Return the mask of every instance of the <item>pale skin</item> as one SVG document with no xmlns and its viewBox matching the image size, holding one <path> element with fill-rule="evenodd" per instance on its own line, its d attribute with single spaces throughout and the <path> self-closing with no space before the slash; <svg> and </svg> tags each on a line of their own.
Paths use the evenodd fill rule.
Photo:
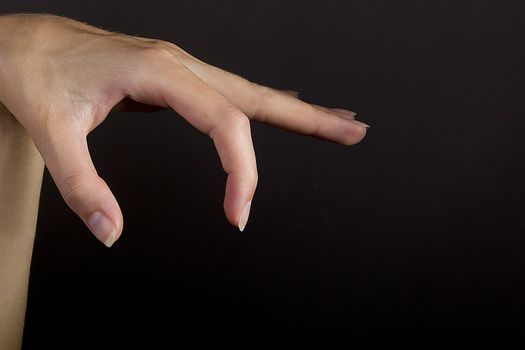
<svg viewBox="0 0 525 350">
<path fill-rule="evenodd" d="M 193 126 L 211 138 L 217 150 L 224 170 L 228 175 L 223 205 L 227 220 L 242 231 L 246 225 L 257 184 L 258 175 L 250 128 L 250 121 L 267 123 L 287 130 L 346 145 L 356 144 L 365 137 L 367 125 L 355 119 L 355 112 L 339 108 L 329 108 L 301 101 L 295 92 L 267 87 L 203 62 L 173 43 L 110 32 L 71 19 L 51 15 L 21 14 L 0 16 L 0 307 L 0 349 L 19 348 L 23 326 L 28 278 L 44 162 L 64 200 L 102 243 L 109 247 L 119 238 L 123 230 L 123 216 L 116 200 L 106 183 L 98 176 L 89 154 L 86 136 L 104 121 L 110 111 L 151 111 L 168 108 L 174 110 Z"/>
</svg>

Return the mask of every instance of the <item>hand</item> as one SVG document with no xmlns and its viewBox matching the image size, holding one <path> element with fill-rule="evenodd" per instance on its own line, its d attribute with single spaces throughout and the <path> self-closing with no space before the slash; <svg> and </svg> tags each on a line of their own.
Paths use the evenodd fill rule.
<svg viewBox="0 0 525 350">
<path fill-rule="evenodd" d="M 112 110 L 172 108 L 199 130 L 209 135 L 216 146 L 223 168 L 228 174 L 224 202 L 224 209 L 229 222 L 243 230 L 247 220 L 258 177 L 250 130 L 250 119 L 284 128 L 288 130 L 348 145 L 357 144 L 366 134 L 366 124 L 354 120 L 355 112 L 339 109 L 331 109 L 303 102 L 291 92 L 262 86 L 203 62 L 172 43 L 110 32 L 71 19 L 50 15 L 30 15 L 0 16 L 0 101 L 12 113 L 33 139 L 64 199 L 70 207 L 85 223 L 100 241 L 110 247 L 120 235 L 123 227 L 123 217 L 117 202 L 107 185 L 97 174 L 89 154 L 86 136 L 101 123 Z"/>
</svg>

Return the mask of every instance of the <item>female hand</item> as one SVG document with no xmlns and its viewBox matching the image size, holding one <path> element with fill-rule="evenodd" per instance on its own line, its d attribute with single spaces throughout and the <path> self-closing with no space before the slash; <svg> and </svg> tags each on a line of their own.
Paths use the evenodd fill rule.
<svg viewBox="0 0 525 350">
<path fill-rule="evenodd" d="M 293 131 L 349 145 L 359 142 L 365 135 L 367 125 L 354 120 L 355 112 L 339 109 L 331 109 L 303 102 L 296 98 L 293 92 L 262 86 L 203 62 L 172 43 L 110 32 L 67 18 L 50 15 L 23 14 L 0 17 L 0 101 L 27 131 L 41 154 L 66 203 L 85 223 L 97 238 L 109 247 L 119 238 L 123 228 L 123 217 L 117 202 L 104 180 L 99 177 L 90 157 L 86 136 L 101 123 L 111 110 L 147 109 L 153 106 L 173 109 L 199 130 L 209 135 L 216 146 L 223 168 L 228 174 L 224 202 L 224 209 L 228 220 L 242 231 L 247 221 L 258 178 L 255 157 L 250 130 L 250 120 L 264 122 Z"/>
</svg>

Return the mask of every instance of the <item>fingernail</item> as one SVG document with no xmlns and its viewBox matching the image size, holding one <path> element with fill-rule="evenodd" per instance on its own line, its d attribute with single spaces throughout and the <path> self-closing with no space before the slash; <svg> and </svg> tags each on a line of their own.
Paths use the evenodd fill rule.
<svg viewBox="0 0 525 350">
<path fill-rule="evenodd" d="M 116 231 L 113 224 L 106 215 L 99 211 L 97 211 L 88 218 L 87 223 L 88 227 L 97 238 L 108 247 L 108 248 L 112 246 L 115 241 L 116 235 Z"/>
<path fill-rule="evenodd" d="M 369 128 L 371 126 L 367 124 L 357 120 L 349 120 L 352 122 L 360 126 L 365 128 Z"/>
<path fill-rule="evenodd" d="M 248 220 L 250 212 L 251 206 L 251 201 L 249 201 L 245 206 L 241 214 L 239 222 L 239 230 L 242 232 L 244 229 Z"/>
<path fill-rule="evenodd" d="M 338 108 L 329 108 L 331 111 L 337 114 L 346 119 L 354 119 L 356 115 L 356 113 L 352 111 Z"/>
</svg>

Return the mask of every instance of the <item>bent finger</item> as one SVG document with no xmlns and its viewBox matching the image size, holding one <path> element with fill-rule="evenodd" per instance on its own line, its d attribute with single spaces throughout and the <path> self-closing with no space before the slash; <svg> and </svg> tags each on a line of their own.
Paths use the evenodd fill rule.
<svg viewBox="0 0 525 350">
<path fill-rule="evenodd" d="M 68 205 L 83 221 L 94 235 L 109 248 L 120 237 L 123 227 L 123 220 L 120 208 L 114 196 L 104 180 L 98 176 L 90 155 L 85 134 L 66 124 L 61 124 L 48 130 L 44 134 L 34 138 L 35 144 L 39 150 L 63 198 Z"/>
<path fill-rule="evenodd" d="M 247 116 L 220 94 L 200 79 L 190 70 L 175 59 L 157 59 L 142 70 L 128 92 L 131 97 L 137 101 L 171 107 L 187 120 L 192 125 L 202 132 L 207 134 L 212 138 L 220 158 L 223 169 L 228 175 L 223 206 L 228 220 L 234 225 L 243 230 L 249 215 L 251 204 L 256 188 L 258 178 L 257 173 L 256 159 L 251 136 L 250 122 Z"/>
</svg>

